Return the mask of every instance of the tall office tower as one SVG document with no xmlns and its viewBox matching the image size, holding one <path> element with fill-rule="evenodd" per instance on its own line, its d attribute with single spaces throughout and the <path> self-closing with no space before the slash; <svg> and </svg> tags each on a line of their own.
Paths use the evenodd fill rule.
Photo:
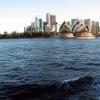
<svg viewBox="0 0 100 100">
<path fill-rule="evenodd" d="M 96 28 L 96 34 L 98 34 L 99 30 L 99 22 L 97 21 L 95 22 Z"/>
<path fill-rule="evenodd" d="M 71 26 L 73 26 L 78 19 L 78 18 L 74 19 L 71 19 Z"/>
<path fill-rule="evenodd" d="M 44 31 L 43 26 L 43 20 L 41 19 L 39 19 L 39 26 L 40 24 L 39 29 L 40 31 Z"/>
<path fill-rule="evenodd" d="M 50 18 L 50 26 L 53 27 L 51 26 L 56 25 L 56 16 L 55 15 L 51 15 Z"/>
<path fill-rule="evenodd" d="M 91 31 L 95 36 L 96 34 L 96 25 L 95 21 L 92 21 L 92 31 Z"/>
<path fill-rule="evenodd" d="M 50 18 L 51 24 L 50 22 L 52 31 L 53 31 L 57 32 L 57 27 L 56 16 L 55 15 L 51 15 Z"/>
<path fill-rule="evenodd" d="M 40 26 L 39 20 L 38 17 L 35 17 L 35 32 L 39 32 Z"/>
<path fill-rule="evenodd" d="M 32 22 L 31 24 L 31 28 L 34 33 L 35 27 L 35 22 Z"/>
<path fill-rule="evenodd" d="M 90 19 L 84 19 L 83 21 L 84 25 L 88 26 L 89 30 L 90 33 L 92 29 L 92 23 Z"/>
<path fill-rule="evenodd" d="M 46 29 L 48 32 L 57 31 L 57 27 L 56 16 L 54 15 L 52 15 L 48 13 L 46 15 L 46 20 L 47 24 L 46 28 L 48 29 Z"/>
<path fill-rule="evenodd" d="M 45 33 L 46 31 L 47 22 L 43 22 L 43 29 Z"/>
<path fill-rule="evenodd" d="M 51 24 L 50 16 L 51 16 L 48 12 L 46 15 L 46 21 L 49 27 Z"/>
</svg>

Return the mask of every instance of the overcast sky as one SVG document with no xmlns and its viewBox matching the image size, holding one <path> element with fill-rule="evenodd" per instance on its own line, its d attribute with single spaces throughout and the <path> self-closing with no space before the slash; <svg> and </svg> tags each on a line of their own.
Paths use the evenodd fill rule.
<svg viewBox="0 0 100 100">
<path fill-rule="evenodd" d="M 5 31 L 11 32 L 15 30 L 19 32 L 23 31 L 24 27 L 25 26 L 30 25 L 32 21 L 33 21 L 35 16 L 39 16 L 39 17 L 44 19 L 45 22 L 45 14 L 48 13 L 54 14 L 58 17 L 57 18 L 58 23 L 60 23 L 65 20 L 67 21 L 73 18 L 80 18 L 82 19 L 89 18 L 93 20 L 100 21 L 100 0 L 0 0 L 0 32 L 3 33 Z"/>
</svg>

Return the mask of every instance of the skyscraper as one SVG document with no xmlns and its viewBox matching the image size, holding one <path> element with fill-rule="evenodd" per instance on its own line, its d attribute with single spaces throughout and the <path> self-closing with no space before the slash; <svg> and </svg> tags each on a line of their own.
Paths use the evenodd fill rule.
<svg viewBox="0 0 100 100">
<path fill-rule="evenodd" d="M 74 24 L 78 19 L 78 18 L 74 19 L 71 19 L 71 26 L 75 25 Z"/>
<path fill-rule="evenodd" d="M 40 24 L 39 29 L 40 31 L 44 31 L 43 26 L 43 20 L 41 19 L 39 19 L 39 26 Z"/>
<path fill-rule="evenodd" d="M 92 28 L 91 32 L 95 35 L 96 35 L 96 25 L 95 21 L 92 21 Z"/>
<path fill-rule="evenodd" d="M 83 21 L 84 25 L 88 26 L 89 30 L 90 33 L 92 29 L 92 23 L 90 19 L 84 19 Z"/>
<path fill-rule="evenodd" d="M 48 30 L 46 31 L 51 32 L 55 30 L 56 31 L 57 31 L 57 27 L 56 16 L 54 15 L 52 15 L 48 13 L 46 15 L 46 20 L 47 24 L 46 28 L 48 28 L 44 30 Z"/>
<path fill-rule="evenodd" d="M 47 22 L 43 22 L 43 29 L 45 33 L 46 31 Z"/>
<path fill-rule="evenodd" d="M 51 25 L 50 16 L 50 14 L 48 12 L 46 15 L 46 21 L 49 27 Z"/>
<path fill-rule="evenodd" d="M 35 17 L 35 32 L 39 32 L 40 26 L 39 20 L 38 17 Z"/>
<path fill-rule="evenodd" d="M 50 18 L 51 23 L 51 27 L 52 31 L 58 32 L 57 31 L 57 27 L 56 16 L 55 15 L 51 15 Z"/>
<path fill-rule="evenodd" d="M 98 34 L 99 30 L 99 22 L 97 21 L 95 22 L 96 28 L 96 34 Z"/>
<path fill-rule="evenodd" d="M 56 24 L 56 16 L 54 15 L 50 15 L 50 25 L 51 27 Z"/>
</svg>

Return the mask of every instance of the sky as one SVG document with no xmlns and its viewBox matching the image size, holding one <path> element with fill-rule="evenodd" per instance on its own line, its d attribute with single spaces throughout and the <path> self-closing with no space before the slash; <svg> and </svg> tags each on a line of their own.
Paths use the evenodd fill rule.
<svg viewBox="0 0 100 100">
<path fill-rule="evenodd" d="M 37 16 L 41 18 L 43 18 L 44 22 L 46 19 L 46 13 L 48 13 L 55 14 L 57 17 L 57 21 L 60 25 L 64 20 L 68 21 L 73 18 L 87 19 L 85 18 L 91 19 L 96 21 L 100 21 L 100 0 L 0 0 L 0 33 L 4 33 L 2 32 L 6 31 L 10 32 L 15 31 L 22 32 L 24 29 L 24 27 L 30 25 L 32 21 L 33 22 L 35 17 Z"/>
</svg>

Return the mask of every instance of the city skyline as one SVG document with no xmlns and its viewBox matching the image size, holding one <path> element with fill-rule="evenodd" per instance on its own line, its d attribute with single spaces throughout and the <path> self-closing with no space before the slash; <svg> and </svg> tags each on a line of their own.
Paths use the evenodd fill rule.
<svg viewBox="0 0 100 100">
<path fill-rule="evenodd" d="M 40 16 L 45 22 L 45 14 L 47 13 L 51 13 L 57 16 L 57 21 L 60 25 L 64 20 L 68 21 L 73 18 L 87 19 L 91 19 L 100 22 L 100 19 L 99 12 L 98 12 L 100 9 L 99 5 L 100 1 L 98 0 L 77 0 L 77 2 L 72 0 L 60 0 L 62 1 L 54 0 L 41 0 L 43 1 L 37 0 L 29 0 L 31 1 L 23 0 L 22 1 L 16 0 L 18 1 L 10 0 L 2 0 L 4 1 L 0 1 L 0 19 L 0 33 L 3 33 L 5 31 L 11 32 L 17 30 L 15 31 L 22 32 L 24 29 L 24 27 L 30 25 L 33 20 L 34 20 L 35 16 Z"/>
</svg>

